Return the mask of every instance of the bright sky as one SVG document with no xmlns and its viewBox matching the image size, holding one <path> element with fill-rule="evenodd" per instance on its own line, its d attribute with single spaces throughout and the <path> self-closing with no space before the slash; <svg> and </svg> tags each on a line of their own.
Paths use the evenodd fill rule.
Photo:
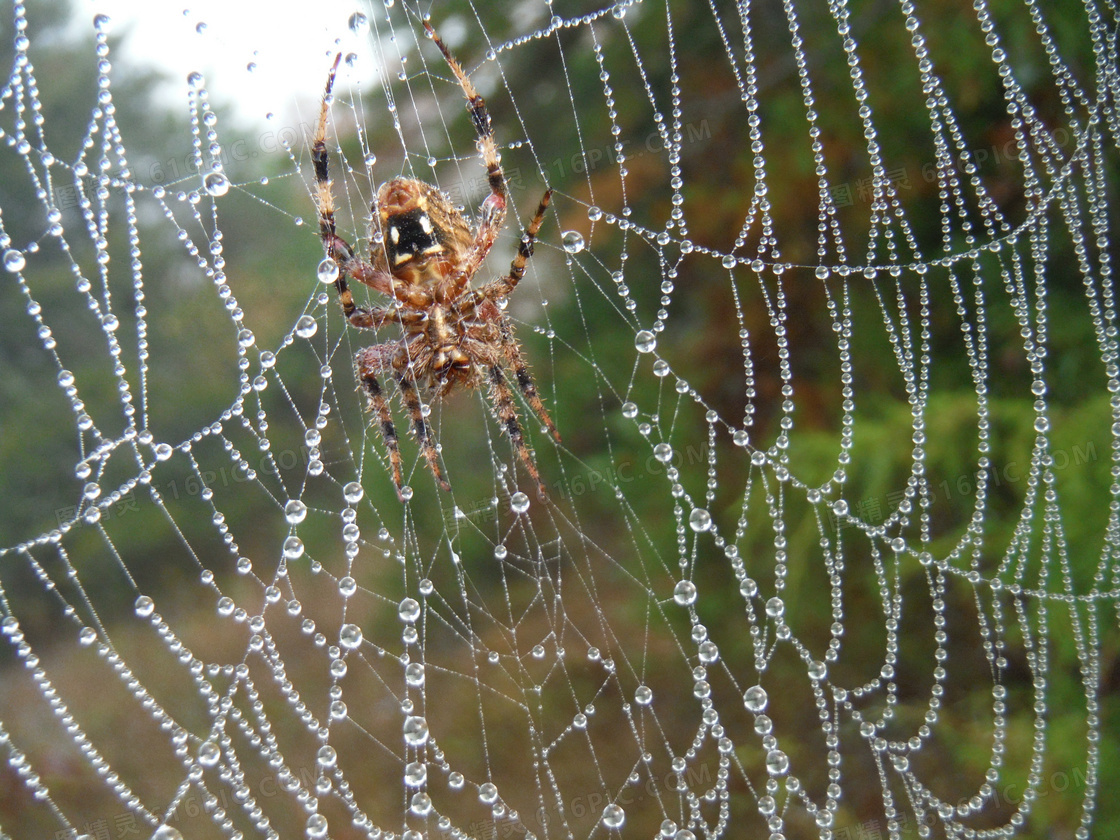
<svg viewBox="0 0 1120 840">
<path fill-rule="evenodd" d="M 371 15 L 371 5 L 361 0 L 278 0 L 180 0 L 176 2 L 145 0 L 86 0 L 75 5 L 78 26 L 92 27 L 93 16 L 100 13 L 111 16 L 111 35 L 125 37 L 121 50 L 128 61 L 165 69 L 186 102 L 187 74 L 195 70 L 203 73 L 213 102 L 234 108 L 242 121 L 262 123 L 268 111 L 280 117 L 290 117 L 297 108 L 306 115 L 321 94 L 330 51 L 339 50 L 356 52 L 360 59 L 355 69 L 348 71 L 372 80 L 374 67 L 368 32 L 359 37 L 346 26 L 351 15 L 360 9 Z"/>
</svg>

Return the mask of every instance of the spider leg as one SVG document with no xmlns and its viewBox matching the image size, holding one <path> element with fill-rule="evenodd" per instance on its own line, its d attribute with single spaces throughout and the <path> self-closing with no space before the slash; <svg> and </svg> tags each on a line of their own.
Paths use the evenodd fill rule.
<svg viewBox="0 0 1120 840">
<path fill-rule="evenodd" d="M 499 419 L 506 429 L 513 445 L 530 475 L 538 486 L 538 497 L 543 500 L 547 498 L 546 488 L 542 482 L 532 454 L 528 448 L 519 421 L 512 393 L 498 364 L 494 364 L 489 369 L 490 394 L 497 410 Z"/>
<path fill-rule="evenodd" d="M 345 315 L 355 326 L 364 326 L 352 320 L 356 313 L 360 320 L 368 320 L 367 315 L 377 319 L 372 310 L 365 310 L 355 305 L 346 278 L 347 274 L 377 291 L 394 297 L 394 280 L 389 273 L 375 269 L 356 256 L 351 245 L 337 233 L 334 215 L 335 206 L 328 164 L 329 160 L 326 143 L 326 135 L 330 99 L 341 57 L 340 52 L 336 57 L 329 72 L 322 99 L 319 118 L 313 140 L 311 153 L 316 182 L 320 237 L 327 256 L 338 264 L 339 274 L 334 283 Z"/>
<path fill-rule="evenodd" d="M 380 427 L 389 456 L 394 483 L 400 498 L 402 483 L 402 459 L 397 435 L 387 402 L 376 374 L 386 366 L 386 361 L 397 347 L 392 344 L 383 344 L 361 350 L 357 356 L 359 377 L 367 396 L 369 410 L 378 416 Z"/>
<path fill-rule="evenodd" d="M 509 320 L 503 317 L 499 323 L 500 334 L 505 355 L 514 371 L 518 385 L 527 402 L 544 424 L 553 438 L 559 443 L 561 438 L 553 421 L 544 406 L 520 349 L 513 335 Z"/>
<path fill-rule="evenodd" d="M 428 35 L 438 46 L 467 99 L 467 107 L 478 136 L 478 148 L 487 171 L 489 185 L 491 193 L 482 204 L 480 221 L 471 253 L 467 259 L 461 274 L 461 285 L 465 286 L 493 246 L 506 214 L 507 202 L 507 188 L 492 130 L 491 121 L 484 99 L 477 91 L 456 59 L 428 21 L 423 22 Z"/>
<path fill-rule="evenodd" d="M 497 279 L 469 292 L 457 301 L 455 305 L 468 310 L 479 306 L 485 301 L 491 301 L 511 295 L 524 275 L 526 266 L 533 254 L 537 235 L 550 202 L 553 190 L 546 191 L 541 200 L 536 213 L 528 225 L 519 245 L 517 254 L 511 263 L 509 275 Z"/>
<path fill-rule="evenodd" d="M 411 417 L 421 450 L 427 461 L 429 468 L 440 485 L 445 490 L 450 491 L 451 487 L 442 474 L 439 464 L 438 454 L 430 432 L 429 425 L 422 412 L 421 403 L 414 384 L 403 372 L 396 378 L 405 406 Z"/>
</svg>

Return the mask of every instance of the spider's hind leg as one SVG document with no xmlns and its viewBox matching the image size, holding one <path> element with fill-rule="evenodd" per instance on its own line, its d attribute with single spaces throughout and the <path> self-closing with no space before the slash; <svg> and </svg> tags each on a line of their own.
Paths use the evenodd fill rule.
<svg viewBox="0 0 1120 840">
<path fill-rule="evenodd" d="M 405 375 L 401 374 L 397 379 L 403 402 L 411 417 L 420 447 L 431 471 L 443 490 L 451 491 L 450 485 L 444 477 L 440 468 L 438 452 L 431 434 L 428 422 L 424 417 L 420 400 L 414 383 Z"/>
<path fill-rule="evenodd" d="M 394 483 L 400 498 L 403 481 L 402 476 L 402 461 L 397 434 L 377 373 L 384 368 L 387 355 L 395 348 L 391 345 L 378 345 L 361 350 L 358 354 L 357 359 L 359 379 L 367 397 L 369 410 L 377 416 L 384 441 L 388 452 Z"/>
<path fill-rule="evenodd" d="M 530 475 L 538 487 L 538 497 L 543 500 L 547 498 L 546 488 L 541 480 L 536 464 L 525 440 L 518 417 L 512 393 L 506 381 L 500 365 L 494 364 L 489 369 L 490 394 L 497 411 L 499 419 L 506 429 L 514 447 Z"/>
<path fill-rule="evenodd" d="M 559 443 L 561 438 L 553 421 L 544 406 L 520 349 L 513 335 L 508 320 L 502 319 L 500 323 L 500 331 L 504 352 L 514 372 L 519 387 L 529 405 L 545 425 L 550 435 Z"/>
</svg>

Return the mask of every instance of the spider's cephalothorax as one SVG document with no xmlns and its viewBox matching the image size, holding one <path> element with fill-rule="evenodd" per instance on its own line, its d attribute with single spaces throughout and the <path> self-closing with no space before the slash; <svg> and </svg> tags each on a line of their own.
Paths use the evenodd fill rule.
<svg viewBox="0 0 1120 840">
<path fill-rule="evenodd" d="M 477 225 L 473 228 L 440 190 L 415 178 L 398 177 L 380 186 L 372 210 L 376 236 L 368 263 L 336 232 L 325 136 L 330 96 L 339 62 L 337 57 L 328 77 L 311 154 L 318 186 L 319 228 L 326 252 L 339 268 L 335 283 L 346 319 L 356 328 L 373 329 L 396 323 L 403 329 L 402 337 L 362 349 L 357 355 L 358 376 L 383 434 L 398 495 L 402 487 L 402 461 L 395 428 L 379 376 L 390 376 L 396 384 L 429 468 L 444 489 L 450 489 L 441 471 L 436 446 L 422 408 L 420 393 L 437 399 L 458 386 L 485 386 L 501 423 L 543 498 L 545 490 L 523 433 L 505 368 L 510 368 L 527 403 L 558 442 L 560 437 L 536 390 L 510 323 L 500 305 L 522 278 L 552 193 L 547 190 L 521 241 L 508 274 L 474 289 L 470 283 L 495 241 L 506 214 L 507 192 L 484 101 L 428 22 L 424 26 L 441 51 L 463 91 L 479 139 L 478 144 L 491 192 L 482 204 Z M 346 278 L 352 278 L 393 299 L 394 305 L 365 308 L 356 306 Z"/>
</svg>

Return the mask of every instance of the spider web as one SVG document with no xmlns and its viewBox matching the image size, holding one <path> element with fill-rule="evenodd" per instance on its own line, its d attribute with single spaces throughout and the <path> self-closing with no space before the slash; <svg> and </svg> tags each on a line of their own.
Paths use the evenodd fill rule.
<svg viewBox="0 0 1120 840">
<path fill-rule="evenodd" d="M 189 66 L 169 85 L 118 68 L 112 21 L 83 7 L 80 27 L 13 4 L 4 30 L 11 70 L 0 96 L 3 516 L 0 520 L 0 837 L 709 837 L 834 838 L 1115 836 L 1120 592 L 1120 375 L 1112 261 L 1118 135 L 1114 3 L 656 3 L 393 4 L 308 11 L 287 22 L 322 66 L 309 93 L 265 114 L 264 96 L 229 117 L 220 88 Z M 397 500 L 380 434 L 354 385 L 353 353 L 383 338 L 345 326 L 331 286 L 320 284 L 309 138 L 330 58 L 346 55 L 331 106 L 330 150 L 341 234 L 364 250 L 375 185 L 403 172 L 436 185 L 472 213 L 488 193 L 462 96 L 420 23 L 428 15 L 488 101 L 511 193 L 511 217 L 482 274 L 502 275 L 543 190 L 556 191 L 527 274 L 507 306 L 562 444 L 518 403 L 549 497 L 541 501 L 482 393 L 458 393 L 427 407 L 452 491 L 439 490 L 412 438 L 401 439 L 411 499 Z M 188 14 L 200 49 L 229 50 L 236 36 Z M 262 40 L 256 78 L 283 70 Z"/>
</svg>

